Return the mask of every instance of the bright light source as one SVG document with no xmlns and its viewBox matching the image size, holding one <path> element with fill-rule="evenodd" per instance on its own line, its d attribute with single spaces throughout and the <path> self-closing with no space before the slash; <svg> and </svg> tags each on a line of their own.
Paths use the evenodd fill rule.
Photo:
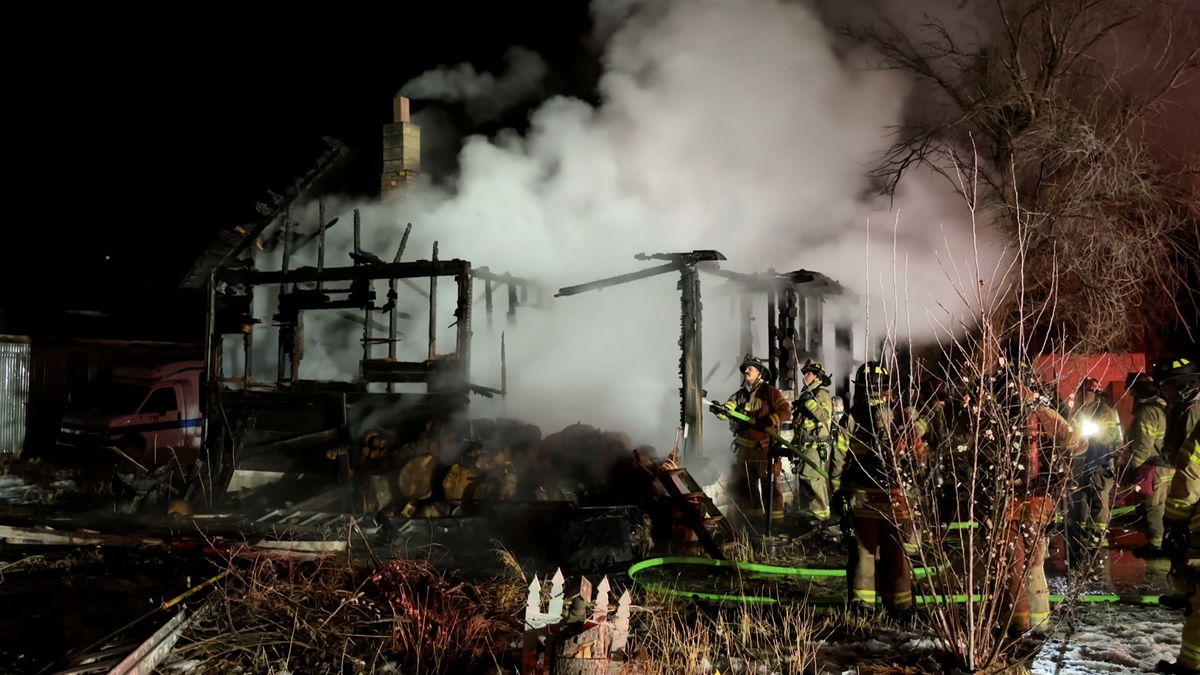
<svg viewBox="0 0 1200 675">
<path fill-rule="evenodd" d="M 1091 420 L 1085 420 L 1082 425 L 1082 433 L 1084 437 L 1091 437 L 1097 434 L 1100 429 L 1097 423 Z"/>
</svg>

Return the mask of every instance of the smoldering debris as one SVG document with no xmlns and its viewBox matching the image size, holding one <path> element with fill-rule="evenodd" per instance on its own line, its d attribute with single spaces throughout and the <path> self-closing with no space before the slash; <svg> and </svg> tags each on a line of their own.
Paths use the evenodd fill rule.
<svg viewBox="0 0 1200 675">
<path fill-rule="evenodd" d="M 544 437 L 539 427 L 510 418 L 464 420 L 426 420 L 408 442 L 398 443 L 396 433 L 383 428 L 366 431 L 357 449 L 358 477 L 368 485 L 366 511 L 378 510 L 389 516 L 432 517 L 473 514 L 498 501 L 558 501 L 580 506 L 639 505 L 646 498 L 658 452 L 650 446 L 635 446 L 625 434 L 605 431 L 579 422 Z"/>
</svg>

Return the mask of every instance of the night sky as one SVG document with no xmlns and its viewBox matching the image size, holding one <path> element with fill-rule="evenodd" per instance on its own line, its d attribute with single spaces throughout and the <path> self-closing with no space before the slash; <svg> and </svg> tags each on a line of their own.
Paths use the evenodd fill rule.
<svg viewBox="0 0 1200 675">
<path fill-rule="evenodd" d="M 203 333 L 203 304 L 199 294 L 178 290 L 179 280 L 219 230 L 256 220 L 255 204 L 308 170 L 326 147 L 321 137 L 335 137 L 350 147 L 355 157 L 337 187 L 343 192 L 372 195 L 378 188 L 382 124 L 391 121 L 391 99 L 406 81 L 434 67 L 469 62 L 481 70 L 501 71 L 505 50 L 518 44 L 537 52 L 552 67 L 547 94 L 560 93 L 591 100 L 601 69 L 585 0 L 560 0 L 550 3 L 415 3 L 351 15 L 342 13 L 259 15 L 189 6 L 151 13 L 107 7 L 28 15 L 10 25 L 4 49 L 9 62 L 8 167 L 0 333 L 199 340 Z M 459 110 L 439 109 L 464 134 L 522 127 L 535 100 L 478 129 Z M 426 174 L 450 171 L 446 158 L 424 156 Z M 427 105 L 415 100 L 415 113 Z"/>
<path fill-rule="evenodd" d="M 0 332 L 32 334 L 66 333 L 197 341 L 202 334 L 203 306 L 196 294 L 178 291 L 179 280 L 218 230 L 256 220 L 255 204 L 308 170 L 326 148 L 322 136 L 338 138 L 354 153 L 337 187 L 362 195 L 378 191 L 382 124 L 391 121 L 391 99 L 406 81 L 429 69 L 468 61 L 481 70 L 501 70 L 505 49 L 518 44 L 538 52 L 552 68 L 549 91 L 591 99 L 599 69 L 598 52 L 591 43 L 586 1 L 565 0 L 514 7 L 507 3 L 414 5 L 359 14 L 275 17 L 209 13 L 194 8 L 176 16 L 113 13 L 73 14 L 66 23 L 31 25 L 14 83 L 18 93 L 9 164 L 19 175 L 7 226 L 3 270 L 6 291 L 0 304 Z M 473 128 L 459 110 L 440 111 L 464 133 L 523 126 L 529 107 L 513 110 L 487 128 Z M 106 319 L 62 309 L 105 312 Z"/>
</svg>

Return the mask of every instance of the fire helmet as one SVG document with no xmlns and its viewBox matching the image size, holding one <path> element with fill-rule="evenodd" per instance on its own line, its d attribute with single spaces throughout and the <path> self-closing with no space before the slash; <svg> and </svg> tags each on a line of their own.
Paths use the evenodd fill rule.
<svg viewBox="0 0 1200 675">
<path fill-rule="evenodd" d="M 769 366 L 763 360 L 748 354 L 744 358 L 742 363 L 739 368 L 740 372 L 745 373 L 746 368 L 752 366 L 759 370 L 764 380 L 771 380 L 771 371 Z"/>
<path fill-rule="evenodd" d="M 1101 394 L 1104 392 L 1104 388 L 1097 378 L 1088 377 L 1083 379 L 1079 386 L 1078 392 L 1083 393 L 1092 393 Z"/>
<path fill-rule="evenodd" d="M 811 373 L 820 380 L 823 386 L 829 386 L 832 382 L 832 378 L 823 366 L 821 362 L 811 359 L 807 359 L 804 365 L 801 369 L 801 373 Z"/>
<path fill-rule="evenodd" d="M 1159 395 L 1160 391 L 1159 385 L 1154 379 L 1152 375 L 1147 373 L 1133 372 L 1127 374 L 1126 381 L 1126 388 L 1135 399 L 1144 399 Z"/>
<path fill-rule="evenodd" d="M 891 379 L 889 370 L 879 362 L 869 361 L 860 366 L 856 372 L 854 380 L 856 391 L 865 393 L 864 388 L 874 393 L 890 389 Z"/>
<path fill-rule="evenodd" d="M 1162 382 L 1177 378 L 1194 378 L 1200 374 L 1200 368 L 1188 358 L 1181 357 L 1158 360 L 1153 367 L 1155 381 Z"/>
</svg>

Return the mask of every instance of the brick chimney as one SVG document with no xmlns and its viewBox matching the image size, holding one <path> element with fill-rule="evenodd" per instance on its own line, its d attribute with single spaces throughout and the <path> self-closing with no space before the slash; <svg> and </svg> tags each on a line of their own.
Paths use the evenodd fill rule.
<svg viewBox="0 0 1200 675">
<path fill-rule="evenodd" d="M 383 165 L 381 177 L 381 193 L 386 194 L 391 191 L 405 186 L 415 181 L 420 172 L 420 127 L 410 122 L 409 99 L 398 95 L 393 101 L 393 122 L 383 126 Z"/>
</svg>

